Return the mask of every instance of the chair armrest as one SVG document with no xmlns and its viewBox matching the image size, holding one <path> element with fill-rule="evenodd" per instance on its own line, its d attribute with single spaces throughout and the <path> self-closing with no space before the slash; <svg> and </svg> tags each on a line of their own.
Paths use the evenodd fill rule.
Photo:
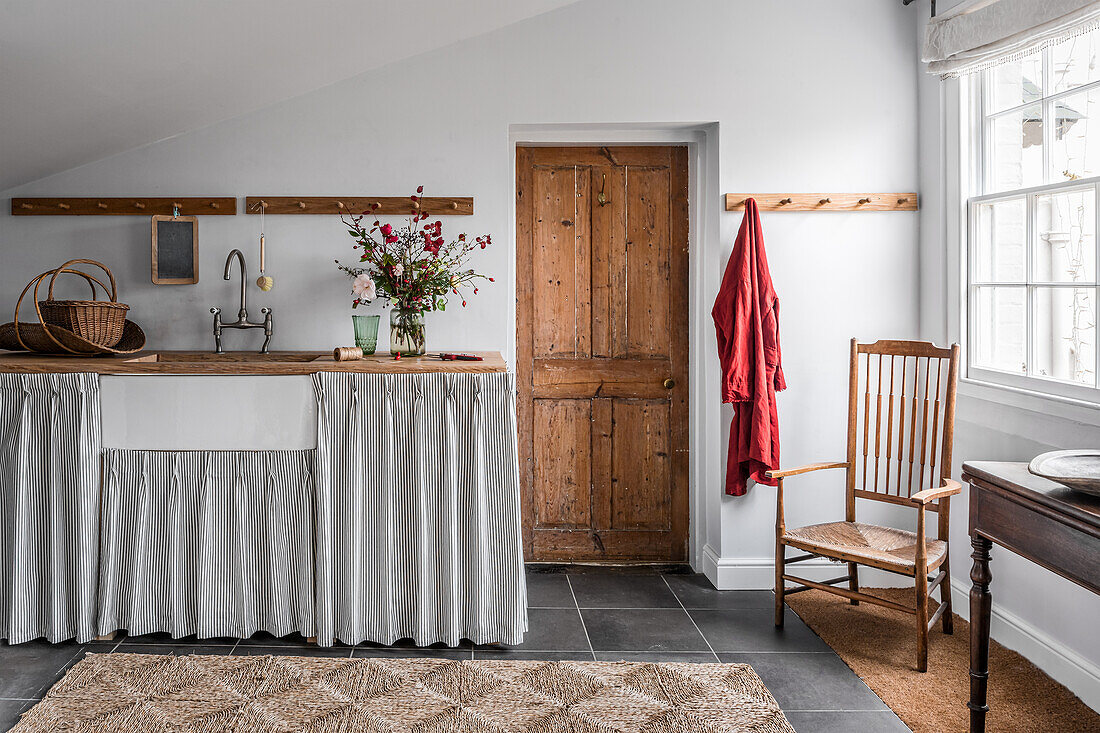
<svg viewBox="0 0 1100 733">
<path fill-rule="evenodd" d="M 961 493 L 961 484 L 957 481 L 949 479 L 944 479 L 944 485 L 937 488 L 931 488 L 920 491 L 912 495 L 910 499 L 917 504 L 924 505 L 937 500 Z"/>
<path fill-rule="evenodd" d="M 783 469 L 765 472 L 765 476 L 774 479 L 778 479 L 786 477 L 810 472 L 820 470 L 838 468 L 846 468 L 850 465 L 846 462 L 820 462 L 787 469 Z"/>
</svg>

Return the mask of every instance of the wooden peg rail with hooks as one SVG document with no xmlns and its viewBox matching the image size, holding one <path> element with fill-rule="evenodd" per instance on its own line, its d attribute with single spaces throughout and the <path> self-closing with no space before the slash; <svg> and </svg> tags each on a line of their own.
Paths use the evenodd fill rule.
<svg viewBox="0 0 1100 733">
<path fill-rule="evenodd" d="M 878 193 L 870 194 L 848 193 L 841 194 L 813 193 L 791 194 L 756 194 L 726 193 L 725 198 L 725 207 L 727 211 L 743 211 L 746 198 L 755 198 L 760 211 L 842 211 L 846 212 L 869 211 L 916 211 L 918 207 L 918 195 L 914 193 Z"/>
<path fill-rule="evenodd" d="M 245 208 L 247 214 L 258 214 L 262 208 L 266 215 L 298 214 L 337 215 L 348 213 L 357 215 L 366 212 L 381 216 L 406 215 L 412 212 L 414 204 L 409 197 L 328 197 L 306 196 L 297 197 L 277 196 L 248 196 Z M 473 197 L 423 197 L 417 202 L 418 208 L 434 216 L 453 215 L 473 215 Z"/>
<path fill-rule="evenodd" d="M 11 203 L 11 215 L 18 216 L 62 215 L 66 216 L 97 215 L 115 216 L 120 215 L 136 215 L 145 216 L 178 214 L 182 216 L 211 215 L 236 215 L 236 197 L 135 197 L 129 198 L 115 197 L 110 198 L 12 198 Z"/>
</svg>

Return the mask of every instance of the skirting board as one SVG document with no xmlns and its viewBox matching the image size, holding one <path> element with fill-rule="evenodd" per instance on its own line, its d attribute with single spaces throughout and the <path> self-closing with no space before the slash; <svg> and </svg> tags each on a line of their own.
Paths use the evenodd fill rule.
<svg viewBox="0 0 1100 733">
<path fill-rule="evenodd" d="M 1100 710 L 1100 666 L 1081 656 L 1073 650 L 1011 612 L 999 607 L 994 599 L 991 615 L 991 637 L 1006 647 L 1019 653 L 1082 699 L 1085 704 L 1095 710 Z M 951 581 L 953 609 L 960 617 L 969 620 L 969 597 L 970 585 L 964 580 L 956 578 Z"/>
<path fill-rule="evenodd" d="M 701 572 L 720 590 L 772 590 L 774 586 L 774 557 L 759 558 L 721 558 L 710 545 L 705 545 L 702 552 Z M 792 571 L 810 580 L 822 581 L 845 573 L 846 564 L 814 559 L 801 562 L 791 567 Z M 885 572 L 875 568 L 861 567 L 859 571 L 860 583 L 869 587 L 912 587 L 912 582 L 901 576 Z"/>
</svg>

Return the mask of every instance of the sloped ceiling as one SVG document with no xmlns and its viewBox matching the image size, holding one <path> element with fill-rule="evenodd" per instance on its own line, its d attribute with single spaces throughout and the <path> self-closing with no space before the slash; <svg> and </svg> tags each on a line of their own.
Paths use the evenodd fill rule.
<svg viewBox="0 0 1100 733">
<path fill-rule="evenodd" d="M 482 34 L 568 4 L 574 0 L 173 0 L 0 0 L 0 191 L 126 150 L 244 114 L 399 60 Z"/>
</svg>

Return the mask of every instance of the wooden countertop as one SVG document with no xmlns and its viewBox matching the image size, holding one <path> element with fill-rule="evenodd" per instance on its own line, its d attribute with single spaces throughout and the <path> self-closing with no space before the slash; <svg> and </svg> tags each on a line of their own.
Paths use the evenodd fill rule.
<svg viewBox="0 0 1100 733">
<path fill-rule="evenodd" d="M 261 354 L 254 352 L 229 352 L 219 355 L 209 351 L 146 351 L 124 356 L 75 357 L 53 356 L 21 352 L 0 354 L 0 373 L 61 373 L 90 372 L 112 375 L 172 374 L 179 375 L 306 375 L 322 371 L 374 373 L 427 373 L 434 372 L 479 373 L 507 371 L 507 365 L 500 353 L 493 351 L 467 352 L 483 357 L 483 361 L 446 361 L 430 357 L 406 357 L 396 360 L 387 353 L 374 355 L 355 361 L 334 361 L 331 352 L 286 351 Z"/>
</svg>

